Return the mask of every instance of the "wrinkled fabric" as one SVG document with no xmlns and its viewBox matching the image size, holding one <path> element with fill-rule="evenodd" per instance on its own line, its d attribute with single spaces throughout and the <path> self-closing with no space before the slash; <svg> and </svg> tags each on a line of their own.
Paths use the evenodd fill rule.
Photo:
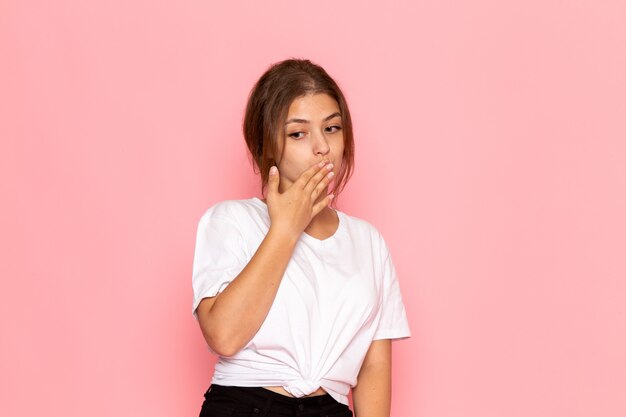
<svg viewBox="0 0 626 417">
<path fill-rule="evenodd" d="M 339 402 L 348 405 L 349 390 L 356 385 L 356 378 L 371 342 L 378 339 L 406 339 L 411 334 L 394 264 L 386 242 L 376 228 L 364 220 L 336 210 L 340 225 L 333 236 L 320 240 L 302 232 L 279 286 L 275 299 L 265 320 L 256 334 L 240 351 L 229 357 L 219 356 L 211 383 L 229 386 L 281 386 L 295 397 L 305 396 L 322 387 Z M 266 203 L 256 197 L 246 199 L 221 201 L 212 206 L 202 215 L 198 224 L 193 267 L 192 283 L 194 296 L 192 314 L 198 320 L 196 309 L 202 298 L 214 296 L 225 289 L 248 263 L 267 234 L 271 221 Z"/>
</svg>

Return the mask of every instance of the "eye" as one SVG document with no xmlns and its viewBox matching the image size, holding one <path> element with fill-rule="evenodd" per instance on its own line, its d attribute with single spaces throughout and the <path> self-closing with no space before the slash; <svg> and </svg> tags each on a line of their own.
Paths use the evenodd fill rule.
<svg viewBox="0 0 626 417">
<path fill-rule="evenodd" d="M 340 130 L 341 130 L 341 126 L 335 125 L 334 126 L 330 126 L 325 129 L 331 133 L 334 133 Z M 329 129 L 333 130 L 331 131 L 329 131 Z M 336 129 L 334 130 L 331 129 Z"/>
<path fill-rule="evenodd" d="M 296 135 L 303 134 L 305 133 L 303 132 L 296 132 L 292 133 L 287 136 L 292 137 L 295 139 L 300 139 L 303 137 L 296 137 Z"/>
</svg>

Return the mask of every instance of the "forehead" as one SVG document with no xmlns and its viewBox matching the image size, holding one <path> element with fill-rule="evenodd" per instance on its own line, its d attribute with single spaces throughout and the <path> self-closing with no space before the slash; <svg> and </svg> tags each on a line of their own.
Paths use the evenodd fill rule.
<svg viewBox="0 0 626 417">
<path fill-rule="evenodd" d="M 339 111 L 339 106 L 337 101 L 326 93 L 317 93 L 315 94 L 307 94 L 307 95 L 295 98 L 290 105 L 288 111 L 288 117 L 309 114 L 332 112 Z"/>
</svg>

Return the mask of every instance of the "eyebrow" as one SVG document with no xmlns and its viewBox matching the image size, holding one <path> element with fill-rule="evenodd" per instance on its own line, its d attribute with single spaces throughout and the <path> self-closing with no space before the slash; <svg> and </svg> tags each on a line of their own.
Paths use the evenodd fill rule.
<svg viewBox="0 0 626 417">
<path fill-rule="evenodd" d="M 294 118 L 290 118 L 292 119 L 287 120 L 285 124 L 286 125 L 290 123 L 309 123 L 309 121 L 305 119 Z M 323 121 L 327 121 L 335 117 L 340 116 L 341 116 L 341 113 L 340 112 L 336 112 L 326 117 Z"/>
</svg>

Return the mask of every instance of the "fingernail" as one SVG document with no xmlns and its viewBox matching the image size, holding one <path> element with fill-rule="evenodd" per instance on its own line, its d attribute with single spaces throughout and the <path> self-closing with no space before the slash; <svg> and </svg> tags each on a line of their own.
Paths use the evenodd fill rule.
<svg viewBox="0 0 626 417">
<path fill-rule="evenodd" d="M 271 175 L 275 175 L 277 171 L 277 170 L 276 166 L 272 166 L 270 169 L 270 173 Z"/>
</svg>

